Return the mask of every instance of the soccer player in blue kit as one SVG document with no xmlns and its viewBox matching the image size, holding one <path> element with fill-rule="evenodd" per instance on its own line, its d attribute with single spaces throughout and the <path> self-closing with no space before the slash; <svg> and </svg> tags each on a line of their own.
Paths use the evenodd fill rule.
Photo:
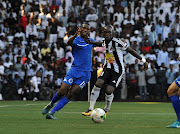
<svg viewBox="0 0 180 134">
<path fill-rule="evenodd" d="M 72 52 L 74 59 L 73 63 L 70 70 L 69 70 L 64 79 L 60 89 L 53 97 L 50 103 L 46 106 L 44 108 L 42 112 L 43 115 L 47 114 L 46 117 L 46 119 L 56 119 L 58 118 L 54 117 L 54 113 L 58 111 L 64 107 L 69 101 L 72 97 L 74 95 L 80 92 L 83 87 L 88 83 L 91 77 L 92 65 L 92 48 L 96 46 L 102 46 L 102 42 L 98 42 L 91 38 L 89 38 L 90 32 L 90 26 L 87 24 L 82 24 L 81 28 L 78 28 L 78 29 L 74 35 L 68 40 L 67 44 L 72 46 Z M 57 102 L 58 100 L 58 102 L 55 107 L 52 106 Z M 50 112 L 50 110 L 53 107 L 53 108 Z M 80 34 L 79 36 L 77 35 Z"/>
<path fill-rule="evenodd" d="M 173 83 L 169 86 L 167 93 L 170 98 L 174 109 L 176 113 L 177 119 L 174 123 L 166 127 L 173 128 L 180 128 L 180 98 L 179 100 L 180 93 L 180 89 L 179 91 L 180 85 L 180 76 L 178 77 L 177 77 Z"/>
</svg>

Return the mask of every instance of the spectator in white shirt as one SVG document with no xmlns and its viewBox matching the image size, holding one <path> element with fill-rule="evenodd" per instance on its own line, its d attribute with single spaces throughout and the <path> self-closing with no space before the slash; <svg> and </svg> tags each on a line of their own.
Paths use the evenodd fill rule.
<svg viewBox="0 0 180 134">
<path fill-rule="evenodd" d="M 109 5 L 107 4 L 115 5 L 115 1 L 113 0 L 104 0 L 104 5 Z"/>
<path fill-rule="evenodd" d="M 85 20 L 87 21 L 85 22 L 88 22 L 91 28 L 92 27 L 96 29 L 97 25 L 98 16 L 96 15 L 92 9 L 90 9 L 90 13 L 87 15 Z"/>
<path fill-rule="evenodd" d="M 32 78 L 30 81 L 32 88 L 33 95 L 33 99 L 34 101 L 39 100 L 39 95 L 40 89 L 39 88 L 41 84 L 41 73 L 40 72 L 36 72 L 36 75 L 33 77 Z"/>
<path fill-rule="evenodd" d="M 5 46 L 4 37 L 3 35 L 0 35 L 0 50 L 4 50 L 6 45 Z"/>
<path fill-rule="evenodd" d="M 58 41 L 57 43 L 57 47 L 53 50 L 56 52 L 57 58 L 58 59 L 60 60 L 61 59 L 65 57 L 65 52 L 63 47 L 61 46 L 63 46 L 63 42 L 62 41 Z"/>
<path fill-rule="evenodd" d="M 39 40 L 45 39 L 45 37 L 46 25 L 43 25 L 42 23 L 42 19 L 38 19 L 38 24 L 36 24 L 38 33 L 38 39 L 41 39 Z"/>
<path fill-rule="evenodd" d="M 158 66 L 161 66 L 162 63 L 166 64 L 165 65 L 166 68 L 169 64 L 169 60 L 168 57 L 169 59 L 168 55 L 168 51 L 167 53 L 166 48 L 167 47 L 163 46 L 163 50 L 162 50 L 158 52 L 157 61 Z"/>
<path fill-rule="evenodd" d="M 171 32 L 171 28 L 170 27 L 169 22 L 166 22 L 166 24 L 163 30 L 163 39 L 165 42 L 166 38 L 168 38 L 168 34 Z"/>
<path fill-rule="evenodd" d="M 1 57 L 1 58 L 4 62 L 8 56 L 9 58 L 9 60 L 12 61 L 13 59 L 12 51 L 11 51 L 10 47 L 8 47 L 5 52 Z"/>
<path fill-rule="evenodd" d="M 67 31 L 65 26 L 63 26 L 63 22 L 61 21 L 60 20 L 59 25 L 57 29 L 58 35 L 58 39 L 62 41 L 63 42 L 64 42 L 63 37 L 64 39 L 65 34 Z"/>
<path fill-rule="evenodd" d="M 175 21 L 172 23 L 171 27 L 175 32 L 176 33 L 180 33 L 180 24 L 179 17 L 176 17 Z"/>
<path fill-rule="evenodd" d="M 156 55 L 154 53 L 153 49 L 150 49 L 149 54 L 148 52 L 145 56 L 146 59 L 149 58 L 151 62 L 156 62 Z"/>
<path fill-rule="evenodd" d="M 152 25 L 150 20 L 148 20 L 148 22 L 144 28 L 144 33 L 150 35 L 148 34 L 152 31 L 151 30 Z"/>
<path fill-rule="evenodd" d="M 140 31 L 136 30 L 134 32 L 134 36 L 131 37 L 130 40 L 132 43 L 135 39 L 137 41 L 137 45 L 141 45 L 140 44 L 142 41 L 142 39 L 138 36 L 139 32 Z"/>
<path fill-rule="evenodd" d="M 162 21 L 164 23 L 166 18 L 166 14 L 162 8 L 161 10 L 160 10 L 156 13 L 156 17 L 158 17 L 158 19 Z"/>
<path fill-rule="evenodd" d="M 68 72 L 71 67 L 72 63 L 71 61 L 71 57 L 68 57 L 66 64 L 65 62 L 66 68 L 66 74 Z"/>
<path fill-rule="evenodd" d="M 4 65 L 5 68 L 8 68 L 12 65 L 14 64 L 9 60 L 9 57 L 6 57 L 6 59 L 3 65 Z"/>
<path fill-rule="evenodd" d="M 169 17 L 169 21 L 170 19 L 173 23 L 174 22 L 176 13 L 176 11 L 173 6 L 170 8 L 170 12 L 168 12 Z"/>
<path fill-rule="evenodd" d="M 22 28 L 20 26 L 14 36 L 15 37 L 19 38 L 22 37 L 24 41 L 25 39 L 25 35 L 22 31 Z"/>
<path fill-rule="evenodd" d="M 31 21 L 33 20 L 29 20 L 29 23 L 26 27 L 26 38 L 28 38 L 28 44 L 30 47 L 30 43 L 32 39 L 33 41 L 34 36 L 38 36 L 37 29 L 36 25 Z"/>
<path fill-rule="evenodd" d="M 115 16 L 119 17 L 118 18 L 118 22 L 120 23 L 121 26 L 121 22 L 122 23 L 124 19 L 124 15 L 120 12 L 122 10 L 119 8 L 118 7 L 117 11 L 113 16 L 113 20 L 115 20 Z"/>
<path fill-rule="evenodd" d="M 146 16 L 146 10 L 143 6 L 142 8 L 142 5 L 140 1 L 138 4 L 138 7 L 136 7 L 135 12 L 135 14 L 139 14 L 138 13 L 137 11 L 140 10 L 140 14 L 144 16 Z"/>
<path fill-rule="evenodd" d="M 112 7 L 110 2 L 108 2 L 107 8 L 107 12 L 111 14 L 115 13 L 114 12 L 114 8 Z"/>
</svg>

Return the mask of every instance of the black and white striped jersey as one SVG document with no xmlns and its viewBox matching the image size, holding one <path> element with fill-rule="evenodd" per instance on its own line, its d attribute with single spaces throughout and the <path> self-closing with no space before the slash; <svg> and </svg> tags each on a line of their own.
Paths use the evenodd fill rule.
<svg viewBox="0 0 180 134">
<path fill-rule="evenodd" d="M 117 38 L 112 37 L 114 38 L 107 44 L 106 43 L 104 39 L 103 40 L 103 46 L 105 46 L 105 55 L 106 59 L 105 60 L 104 67 L 109 68 L 113 70 L 118 73 L 123 73 L 125 72 L 123 60 L 123 51 L 127 49 L 128 48 L 128 44 Z"/>
</svg>

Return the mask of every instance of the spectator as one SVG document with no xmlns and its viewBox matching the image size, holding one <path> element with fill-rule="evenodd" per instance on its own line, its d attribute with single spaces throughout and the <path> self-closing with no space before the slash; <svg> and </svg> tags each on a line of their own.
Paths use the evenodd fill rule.
<svg viewBox="0 0 180 134">
<path fill-rule="evenodd" d="M 59 23 L 58 29 L 57 27 L 58 37 L 59 41 L 64 42 L 63 37 L 64 39 L 65 34 L 67 31 L 66 32 L 66 28 L 67 27 L 63 26 L 63 22 L 61 20 Z"/>
<path fill-rule="evenodd" d="M 149 34 L 149 42 L 151 47 L 154 47 L 155 44 L 157 39 L 157 33 L 155 32 L 155 28 L 156 27 L 152 26 L 150 31 Z"/>
<path fill-rule="evenodd" d="M 137 80 L 136 73 L 134 67 L 134 65 L 130 65 L 132 66 L 129 66 L 129 72 L 127 74 L 127 78 L 126 76 L 127 80 L 128 92 L 128 97 L 130 100 L 135 98 L 137 91 Z"/>
<path fill-rule="evenodd" d="M 33 39 L 35 35 L 36 37 L 38 35 L 37 31 L 37 27 L 36 26 L 31 19 L 30 21 L 29 19 L 29 23 L 26 27 L 26 37 L 28 40 L 28 45 L 30 48 L 30 43 Z"/>
<path fill-rule="evenodd" d="M 139 65 L 139 71 L 136 72 L 136 74 L 138 81 L 139 93 L 141 102 L 142 101 L 146 101 L 147 97 L 146 99 L 147 96 L 147 92 L 146 81 L 146 72 L 144 70 L 144 66 L 143 65 Z"/>
<path fill-rule="evenodd" d="M 56 19 L 54 18 L 53 17 L 49 23 L 50 31 L 49 39 L 50 47 L 52 46 L 52 43 L 56 43 L 57 41 L 57 28 L 58 24 Z"/>
<path fill-rule="evenodd" d="M 31 91 L 33 95 L 33 101 L 39 100 L 40 98 L 39 94 L 40 90 L 41 82 L 41 73 L 40 72 L 36 72 L 36 75 L 33 77 L 32 78 L 30 81 L 32 90 Z"/>
<path fill-rule="evenodd" d="M 89 14 L 87 15 L 85 20 L 87 21 L 85 22 L 88 22 L 91 28 L 92 27 L 96 29 L 97 25 L 97 21 L 98 17 L 94 12 L 92 9 L 91 9 Z"/>
<path fill-rule="evenodd" d="M 166 74 L 167 68 L 166 68 L 164 63 L 162 63 L 160 67 L 157 71 L 157 77 L 158 81 L 157 81 L 160 87 L 160 96 L 162 101 L 164 97 L 167 99 L 168 99 L 167 92 L 166 94 L 167 90 L 167 78 L 163 76 L 167 75 Z"/>
<path fill-rule="evenodd" d="M 173 71 L 173 66 L 174 65 L 170 64 L 169 68 L 166 73 L 167 82 L 168 86 L 171 85 L 172 82 L 174 81 L 176 77 L 175 77 L 177 72 L 174 70 Z M 170 83 L 170 82 L 171 82 L 171 83 Z"/>
<path fill-rule="evenodd" d="M 169 64 L 168 53 L 166 50 L 166 47 L 165 46 L 162 48 L 164 49 L 158 52 L 157 61 L 158 66 L 161 66 L 162 63 L 166 64 L 165 65 L 166 68 Z"/>
<path fill-rule="evenodd" d="M 65 57 L 65 52 L 63 46 L 63 42 L 62 41 L 58 41 L 57 46 L 54 50 L 56 53 L 58 61 L 59 60 Z"/>
<path fill-rule="evenodd" d="M 52 3 L 51 7 L 50 5 L 50 10 L 54 12 L 59 10 L 59 6 L 57 5 L 56 4 L 56 0 L 53 0 Z"/>
<path fill-rule="evenodd" d="M 152 100 L 156 100 L 156 98 L 158 91 L 157 90 L 159 89 L 156 88 L 157 82 L 156 77 L 157 73 L 157 69 L 155 67 L 153 62 L 151 62 L 151 67 L 147 69 L 146 73 L 147 81 L 147 89 L 149 94 L 149 98 L 152 102 Z"/>
</svg>

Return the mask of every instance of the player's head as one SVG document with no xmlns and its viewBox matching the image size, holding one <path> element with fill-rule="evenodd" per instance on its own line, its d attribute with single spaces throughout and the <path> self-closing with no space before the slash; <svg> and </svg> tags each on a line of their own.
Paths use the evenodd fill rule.
<svg viewBox="0 0 180 134">
<path fill-rule="evenodd" d="M 81 30 L 80 35 L 81 37 L 86 38 L 90 36 L 90 26 L 87 24 L 82 24 L 81 26 Z"/>
<path fill-rule="evenodd" d="M 113 26 L 109 25 L 108 25 L 104 27 L 103 36 L 105 39 L 105 40 L 109 40 L 110 41 L 113 37 L 113 33 L 114 31 Z"/>
</svg>

